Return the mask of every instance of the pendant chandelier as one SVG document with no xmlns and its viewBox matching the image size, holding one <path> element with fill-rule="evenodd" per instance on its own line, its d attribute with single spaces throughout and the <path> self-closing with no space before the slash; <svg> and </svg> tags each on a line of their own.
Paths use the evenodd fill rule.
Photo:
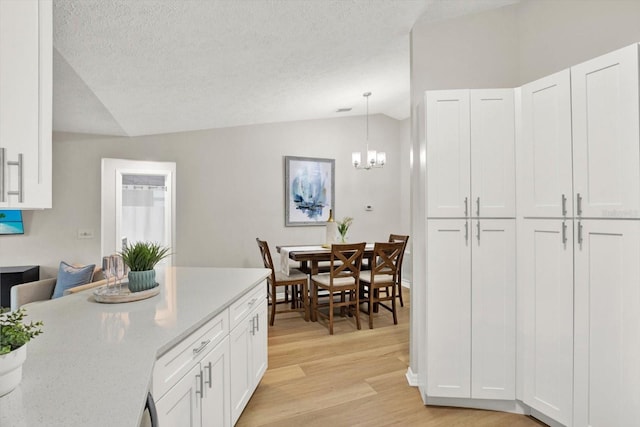
<svg viewBox="0 0 640 427">
<path fill-rule="evenodd" d="M 386 152 L 378 152 L 369 149 L 369 97 L 372 92 L 366 92 L 362 95 L 366 98 L 366 140 L 365 155 L 367 160 L 365 164 L 362 164 L 361 152 L 352 152 L 352 160 L 353 166 L 357 169 L 368 170 L 374 168 L 382 168 L 386 162 Z"/>
</svg>

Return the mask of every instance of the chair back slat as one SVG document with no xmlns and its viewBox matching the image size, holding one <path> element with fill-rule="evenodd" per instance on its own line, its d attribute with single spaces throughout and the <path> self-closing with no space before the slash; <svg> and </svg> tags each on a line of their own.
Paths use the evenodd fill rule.
<svg viewBox="0 0 640 427">
<path fill-rule="evenodd" d="M 331 285 L 334 279 L 348 277 L 352 277 L 357 281 L 359 277 L 365 246 L 365 242 L 352 244 L 333 244 L 331 250 L 330 271 Z"/>
<path fill-rule="evenodd" d="M 274 268 L 270 250 L 267 241 L 260 240 L 259 238 L 256 238 L 257 243 L 260 250 L 261 256 L 263 261 L 264 267 L 271 270 L 270 279 L 271 280 L 275 281 L 275 270 Z"/>
<path fill-rule="evenodd" d="M 372 281 L 375 281 L 375 276 L 388 275 L 392 276 L 395 284 L 399 272 L 399 268 L 405 243 L 400 241 L 398 242 L 376 242 L 374 246 L 374 261 L 372 271 Z"/>
</svg>

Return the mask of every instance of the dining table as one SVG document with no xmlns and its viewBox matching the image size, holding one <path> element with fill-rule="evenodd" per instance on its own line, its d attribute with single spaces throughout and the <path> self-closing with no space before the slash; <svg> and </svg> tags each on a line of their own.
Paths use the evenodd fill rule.
<svg viewBox="0 0 640 427">
<path fill-rule="evenodd" d="M 321 262 L 329 262 L 331 258 L 331 248 L 318 244 L 313 244 L 309 245 L 282 245 L 276 246 L 277 252 L 281 255 L 283 259 L 281 264 L 282 270 L 285 274 L 288 267 L 288 259 L 299 263 L 299 269 L 305 273 L 313 275 L 319 273 L 322 269 Z M 374 243 L 367 243 L 364 250 L 363 258 L 368 260 L 366 266 L 363 262 L 363 268 L 367 268 L 372 264 Z M 287 258 L 283 257 L 286 253 Z"/>
</svg>

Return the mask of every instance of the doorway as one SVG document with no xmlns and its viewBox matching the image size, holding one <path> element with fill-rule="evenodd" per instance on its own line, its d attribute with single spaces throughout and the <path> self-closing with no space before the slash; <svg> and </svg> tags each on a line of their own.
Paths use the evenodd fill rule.
<svg viewBox="0 0 640 427">
<path fill-rule="evenodd" d="M 102 163 L 101 245 L 101 255 L 105 256 L 122 250 L 123 245 L 140 241 L 152 241 L 171 248 L 171 252 L 175 252 L 175 192 L 176 166 L 174 162 L 139 161 L 103 158 Z M 168 265 L 173 265 L 173 259 L 171 255 L 162 262 Z"/>
</svg>

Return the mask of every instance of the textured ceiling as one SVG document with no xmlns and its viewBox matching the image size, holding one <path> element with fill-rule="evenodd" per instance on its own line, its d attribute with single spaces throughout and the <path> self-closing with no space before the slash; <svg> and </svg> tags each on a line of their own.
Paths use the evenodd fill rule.
<svg viewBox="0 0 640 427">
<path fill-rule="evenodd" d="M 54 0 L 54 130 L 100 134 L 136 136 L 262 123 L 336 117 L 340 115 L 364 114 L 365 104 L 362 94 L 371 90 L 370 114 L 382 113 L 401 120 L 409 115 L 409 31 L 419 18 L 431 22 L 513 3 L 518 0 L 89 0 Z M 350 113 L 335 113 L 340 107 L 353 107 Z"/>
</svg>

